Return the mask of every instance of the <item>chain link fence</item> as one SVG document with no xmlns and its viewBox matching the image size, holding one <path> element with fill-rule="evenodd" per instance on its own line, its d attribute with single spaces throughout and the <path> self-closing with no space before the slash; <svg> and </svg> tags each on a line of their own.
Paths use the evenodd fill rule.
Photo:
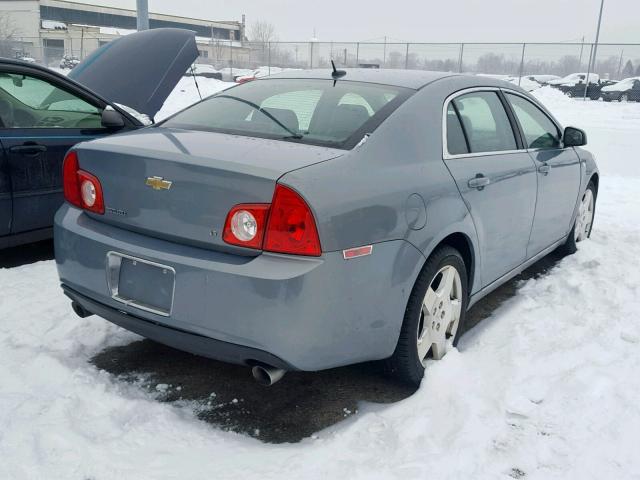
<svg viewBox="0 0 640 480">
<path fill-rule="evenodd" d="M 510 76 L 516 77 L 539 74 L 564 76 L 571 73 L 592 71 L 604 79 L 618 79 L 640 75 L 640 44 L 599 44 L 597 48 L 592 43 L 404 43 L 358 42 L 237 42 L 198 37 L 199 64 L 209 64 L 212 71 L 221 71 L 227 77 L 235 77 L 259 68 L 271 73 L 283 68 L 330 68 L 332 59 L 338 67 L 354 67 L 432 70 Z M 97 48 L 108 42 L 111 38 L 59 36 L 56 38 L 13 38 L 0 40 L 0 57 L 21 58 L 52 67 L 68 67 L 81 60 Z"/>
</svg>

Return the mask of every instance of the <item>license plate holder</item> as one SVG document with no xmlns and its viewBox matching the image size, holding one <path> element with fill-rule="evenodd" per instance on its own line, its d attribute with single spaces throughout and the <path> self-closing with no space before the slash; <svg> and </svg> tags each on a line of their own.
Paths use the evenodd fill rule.
<svg viewBox="0 0 640 480">
<path fill-rule="evenodd" d="M 175 284 L 175 270 L 169 266 L 117 252 L 107 252 L 107 282 L 112 298 L 120 303 L 163 316 L 170 316 L 172 310 Z"/>
</svg>

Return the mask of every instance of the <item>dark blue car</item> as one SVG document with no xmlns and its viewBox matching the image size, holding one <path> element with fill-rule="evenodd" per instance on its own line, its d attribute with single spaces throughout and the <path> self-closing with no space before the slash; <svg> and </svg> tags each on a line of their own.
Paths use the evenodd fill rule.
<svg viewBox="0 0 640 480">
<path fill-rule="evenodd" d="M 44 67 L 18 60 L 0 59 L 0 249 L 51 237 L 54 214 L 63 202 L 62 179 L 62 162 L 67 151 L 77 143 L 144 126 L 143 117 L 153 118 L 178 81 L 197 56 L 194 32 L 172 29 L 156 29 L 127 36 L 109 43 L 84 60 L 66 77 Z"/>
</svg>

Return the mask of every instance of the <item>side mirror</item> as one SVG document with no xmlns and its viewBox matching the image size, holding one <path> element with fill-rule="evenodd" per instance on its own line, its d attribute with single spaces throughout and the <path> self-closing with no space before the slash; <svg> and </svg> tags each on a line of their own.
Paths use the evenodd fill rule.
<svg viewBox="0 0 640 480">
<path fill-rule="evenodd" d="M 102 111 L 101 118 L 101 125 L 106 128 L 113 129 L 118 129 L 124 127 L 125 123 L 123 118 L 121 114 L 112 108 L 108 106 Z"/>
<path fill-rule="evenodd" d="M 582 130 L 578 128 L 572 127 L 566 127 L 564 131 L 563 138 L 563 142 L 565 147 L 572 147 L 583 146 L 587 144 L 587 138 L 586 133 Z"/>
</svg>

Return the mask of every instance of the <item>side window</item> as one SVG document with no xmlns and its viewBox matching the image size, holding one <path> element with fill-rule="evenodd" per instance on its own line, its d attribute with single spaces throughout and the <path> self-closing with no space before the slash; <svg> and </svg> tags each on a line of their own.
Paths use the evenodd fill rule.
<svg viewBox="0 0 640 480">
<path fill-rule="evenodd" d="M 82 99 L 39 78 L 20 74 L 0 73 L 0 128 L 101 128 L 101 110 Z"/>
<path fill-rule="evenodd" d="M 460 115 L 460 119 L 464 128 L 471 153 L 491 152 L 513 150 L 517 149 L 517 146 L 514 133 L 501 101 L 496 92 L 473 92 L 456 97 L 453 101 Z"/>
<path fill-rule="evenodd" d="M 556 126 L 550 118 L 531 102 L 517 95 L 507 93 L 506 95 L 521 126 L 528 148 L 560 148 L 560 135 Z"/>
<path fill-rule="evenodd" d="M 456 155 L 469 153 L 468 147 L 459 117 L 458 116 L 452 103 L 449 103 L 447 110 L 446 124 L 447 142 L 447 150 L 449 154 Z"/>
</svg>

